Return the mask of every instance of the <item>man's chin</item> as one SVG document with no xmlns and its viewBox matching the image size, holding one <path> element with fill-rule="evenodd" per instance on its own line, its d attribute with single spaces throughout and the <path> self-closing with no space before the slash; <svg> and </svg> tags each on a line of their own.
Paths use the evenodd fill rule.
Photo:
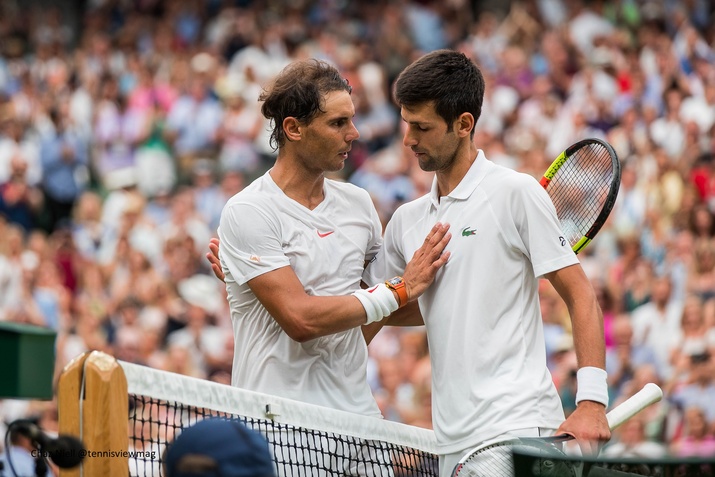
<svg viewBox="0 0 715 477">
<path fill-rule="evenodd" d="M 437 168 L 434 162 L 430 160 L 427 160 L 419 159 L 418 162 L 420 169 L 426 172 L 433 172 L 437 170 Z"/>
<path fill-rule="evenodd" d="M 339 162 L 333 165 L 330 169 L 326 169 L 326 172 L 338 172 L 344 169 L 345 165 L 345 160 L 340 160 Z"/>
</svg>

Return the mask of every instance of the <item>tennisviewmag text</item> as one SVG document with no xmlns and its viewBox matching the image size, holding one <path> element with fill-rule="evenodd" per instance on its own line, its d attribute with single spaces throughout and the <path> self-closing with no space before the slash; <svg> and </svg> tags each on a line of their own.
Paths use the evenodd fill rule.
<svg viewBox="0 0 715 477">
<path fill-rule="evenodd" d="M 117 451 L 112 450 L 102 451 L 97 451 L 81 449 L 69 449 L 67 450 L 59 450 L 50 452 L 37 450 L 33 450 L 31 454 L 33 458 L 40 456 L 47 458 L 56 459 L 59 457 L 68 458 L 78 457 L 85 458 L 125 458 L 156 459 L 156 451 L 129 451 L 125 450 Z"/>
</svg>

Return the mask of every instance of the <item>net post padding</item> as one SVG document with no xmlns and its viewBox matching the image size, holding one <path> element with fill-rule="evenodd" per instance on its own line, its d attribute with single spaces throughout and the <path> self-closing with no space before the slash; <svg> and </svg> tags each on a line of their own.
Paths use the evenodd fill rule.
<svg viewBox="0 0 715 477">
<path fill-rule="evenodd" d="M 123 370 L 114 357 L 98 351 L 91 351 L 78 356 L 65 366 L 59 379 L 58 390 L 59 433 L 76 436 L 83 442 L 85 449 L 91 452 L 108 453 L 104 455 L 89 455 L 84 458 L 80 466 L 70 469 L 61 469 L 59 477 L 69 477 L 111 475 L 124 476 L 129 475 L 128 459 L 123 457 L 128 450 L 128 414 L 127 381 Z M 108 457 L 109 451 L 121 457 Z"/>
</svg>

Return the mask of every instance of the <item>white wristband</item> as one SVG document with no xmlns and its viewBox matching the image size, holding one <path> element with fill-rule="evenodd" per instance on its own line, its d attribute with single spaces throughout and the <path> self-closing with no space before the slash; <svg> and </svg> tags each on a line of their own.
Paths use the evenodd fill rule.
<svg viewBox="0 0 715 477">
<path fill-rule="evenodd" d="M 607 374 L 605 370 L 595 367 L 582 367 L 577 372 L 577 390 L 575 402 L 577 404 L 582 401 L 586 400 L 598 402 L 607 407 L 609 403 L 607 379 Z"/>
<path fill-rule="evenodd" d="M 358 298 L 365 309 L 367 316 L 367 320 L 365 324 L 369 324 L 381 320 L 399 308 L 399 304 L 392 291 L 383 283 L 370 288 L 358 290 L 352 294 Z"/>
</svg>

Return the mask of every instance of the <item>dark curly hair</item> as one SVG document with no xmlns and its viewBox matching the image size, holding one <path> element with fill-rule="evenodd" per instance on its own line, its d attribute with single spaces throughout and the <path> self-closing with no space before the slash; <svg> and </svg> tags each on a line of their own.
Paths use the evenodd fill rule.
<svg viewBox="0 0 715 477">
<path fill-rule="evenodd" d="M 264 116 L 270 120 L 273 128 L 270 139 L 271 146 L 275 149 L 282 147 L 286 140 L 283 124 L 284 118 L 293 117 L 304 123 L 309 124 L 319 113 L 324 112 L 323 106 L 325 95 L 335 91 L 344 91 L 351 93 L 352 89 L 347 80 L 341 76 L 336 68 L 324 61 L 316 59 L 308 59 L 292 63 L 282 70 L 270 87 L 264 90 L 259 98 L 263 103 L 261 110 Z"/>
</svg>

